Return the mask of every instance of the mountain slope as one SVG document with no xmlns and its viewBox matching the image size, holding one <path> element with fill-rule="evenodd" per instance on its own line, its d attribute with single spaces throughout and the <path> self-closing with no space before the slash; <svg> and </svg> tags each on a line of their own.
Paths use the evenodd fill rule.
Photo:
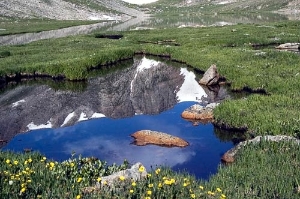
<svg viewBox="0 0 300 199">
<path fill-rule="evenodd" d="M 137 16 L 144 13 L 132 8 L 128 8 L 126 4 L 119 0 L 89 0 L 85 1 L 79 0 L 28 0 L 17 0 L 13 1 L 9 0 L 0 0 L 0 16 L 16 18 L 44 18 L 60 20 L 121 20 L 129 16 Z"/>
</svg>

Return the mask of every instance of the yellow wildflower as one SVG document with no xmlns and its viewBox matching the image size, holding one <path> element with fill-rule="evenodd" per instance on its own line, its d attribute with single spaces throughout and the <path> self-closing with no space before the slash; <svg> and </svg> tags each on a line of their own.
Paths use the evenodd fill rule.
<svg viewBox="0 0 300 199">
<path fill-rule="evenodd" d="M 42 198 L 42 195 L 37 195 L 37 198 Z"/>
<path fill-rule="evenodd" d="M 131 189 L 129 192 L 132 193 L 134 193 L 134 190 Z"/>
<path fill-rule="evenodd" d="M 22 183 L 21 186 L 23 188 L 27 185 L 24 183 Z"/>
<path fill-rule="evenodd" d="M 199 186 L 199 187 L 202 191 L 204 188 L 203 186 Z"/>
<path fill-rule="evenodd" d="M 195 198 L 196 198 L 195 194 L 191 194 L 190 197 L 194 199 Z"/>
<path fill-rule="evenodd" d="M 136 182 L 132 182 L 132 186 L 136 186 Z"/>
<path fill-rule="evenodd" d="M 16 166 L 18 163 L 18 161 L 16 160 L 13 162 Z"/>
<path fill-rule="evenodd" d="M 23 193 L 27 190 L 25 189 L 27 188 L 23 187 L 20 192 Z"/>
<path fill-rule="evenodd" d="M 158 186 L 160 189 L 162 187 L 162 183 L 159 183 Z"/>
<path fill-rule="evenodd" d="M 29 179 L 26 181 L 29 183 L 33 182 Z"/>
<path fill-rule="evenodd" d="M 184 182 L 183 185 L 185 187 L 189 185 L 189 183 Z"/>
<path fill-rule="evenodd" d="M 74 167 L 76 165 L 72 162 L 71 161 L 70 167 Z"/>
<path fill-rule="evenodd" d="M 77 195 L 76 198 L 76 199 L 80 199 L 81 197 L 81 195 Z"/>
<path fill-rule="evenodd" d="M 28 162 L 31 163 L 32 161 L 31 157 L 30 159 L 29 157 Z"/>
<path fill-rule="evenodd" d="M 55 165 L 55 163 L 54 162 L 50 162 L 50 167 L 54 167 Z"/>
<path fill-rule="evenodd" d="M 10 164 L 10 160 L 8 158 L 6 161 L 7 164 Z"/>
<path fill-rule="evenodd" d="M 144 172 L 145 171 L 145 167 L 144 166 L 140 166 L 139 168 L 139 172 Z"/>
<path fill-rule="evenodd" d="M 78 184 L 79 183 L 84 179 L 80 177 L 79 177 L 77 180 Z"/>
<path fill-rule="evenodd" d="M 215 189 L 218 191 L 216 192 L 221 192 L 223 191 L 219 188 Z"/>
<path fill-rule="evenodd" d="M 222 193 L 220 198 L 222 199 L 225 199 L 227 197 L 223 194 Z"/>
<path fill-rule="evenodd" d="M 171 178 L 173 179 L 170 180 L 172 185 L 173 184 L 175 183 L 175 179 Z"/>
<path fill-rule="evenodd" d="M 148 178 L 149 177 L 153 176 L 151 174 L 147 174 Z"/>
<path fill-rule="evenodd" d="M 124 182 L 125 178 L 124 176 L 120 176 L 119 178 L 122 182 L 123 180 Z"/>
<path fill-rule="evenodd" d="M 151 197 L 145 197 L 145 199 L 151 199 Z"/>
<path fill-rule="evenodd" d="M 159 168 L 154 171 L 156 172 L 154 173 L 159 174 L 161 170 L 159 169 L 161 168 Z"/>
<path fill-rule="evenodd" d="M 148 195 L 151 195 L 152 193 L 151 189 L 150 191 L 149 189 L 147 192 Z"/>
<path fill-rule="evenodd" d="M 153 184 L 149 184 L 148 187 L 151 188 L 153 187 Z"/>
<path fill-rule="evenodd" d="M 98 176 L 97 181 L 100 182 L 101 180 L 100 176 L 99 178 Z"/>
<path fill-rule="evenodd" d="M 24 163 L 26 166 L 28 163 L 27 159 Z"/>
</svg>

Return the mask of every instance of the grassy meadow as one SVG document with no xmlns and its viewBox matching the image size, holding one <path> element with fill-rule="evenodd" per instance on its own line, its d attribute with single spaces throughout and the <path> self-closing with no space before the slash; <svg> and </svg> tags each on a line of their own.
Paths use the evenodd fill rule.
<svg viewBox="0 0 300 199">
<path fill-rule="evenodd" d="M 123 34 L 123 39 L 114 40 L 96 37 L 99 33 L 48 40 L 42 40 L 25 45 L 7 46 L 0 46 L 0 76 L 13 76 L 17 74 L 47 74 L 54 77 L 61 75 L 70 80 L 80 80 L 88 78 L 90 69 L 112 64 L 116 61 L 131 58 L 137 53 L 166 56 L 173 60 L 185 63 L 204 72 L 211 64 L 216 64 L 221 75 L 226 78 L 232 91 L 254 90 L 263 91 L 267 94 L 255 94 L 239 99 L 226 101 L 216 108 L 214 112 L 216 124 L 223 124 L 233 128 L 246 127 L 245 134 L 250 136 L 263 135 L 288 135 L 300 138 L 300 116 L 299 112 L 300 104 L 300 55 L 296 53 L 274 50 L 276 45 L 289 42 L 300 42 L 300 21 L 291 21 L 268 24 L 240 24 L 232 26 L 174 29 L 149 30 L 103 33 L 104 34 Z M 288 142 L 275 143 L 263 142 L 259 144 L 246 146 L 237 154 L 236 162 L 230 165 L 223 165 L 219 167 L 219 172 L 211 177 L 209 181 L 198 180 L 186 173 L 175 173 L 166 168 L 154 168 L 145 180 L 133 183 L 128 179 L 120 179 L 120 186 L 114 190 L 106 189 L 93 191 L 88 193 L 83 191 L 84 187 L 93 186 L 106 172 L 98 172 L 99 162 L 90 165 L 90 171 L 96 171 L 86 175 L 82 170 L 84 166 L 75 167 L 83 162 L 77 158 L 66 163 L 57 163 L 43 158 L 41 154 L 18 154 L 6 152 L 0 152 L 0 170 L 1 198 L 136 198 L 230 198 L 234 199 L 245 198 L 253 199 L 258 198 L 300 198 L 300 157 L 299 145 Z"/>
</svg>

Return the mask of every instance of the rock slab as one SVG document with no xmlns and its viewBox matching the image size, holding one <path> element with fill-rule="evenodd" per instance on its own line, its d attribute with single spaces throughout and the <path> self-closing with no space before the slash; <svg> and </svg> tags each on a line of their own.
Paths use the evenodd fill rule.
<svg viewBox="0 0 300 199">
<path fill-rule="evenodd" d="M 189 145 L 190 144 L 186 141 L 178 137 L 165 133 L 155 131 L 147 130 L 140 130 L 142 131 L 138 131 L 130 135 L 135 139 L 134 145 L 135 144 L 139 146 L 143 146 L 148 144 L 152 144 L 161 146 L 172 147 L 185 147 Z"/>
<path fill-rule="evenodd" d="M 217 70 L 217 66 L 214 64 L 212 65 L 211 65 L 209 69 L 205 72 L 202 78 L 200 79 L 199 84 L 205 85 L 208 86 L 217 85 L 219 80 L 220 76 Z"/>
<path fill-rule="evenodd" d="M 199 104 L 192 105 L 192 106 L 184 110 L 182 114 L 181 115 L 182 118 L 189 120 L 202 120 L 207 122 L 213 120 L 213 109 L 219 104 L 215 103 L 211 103 L 204 107 Z"/>
</svg>

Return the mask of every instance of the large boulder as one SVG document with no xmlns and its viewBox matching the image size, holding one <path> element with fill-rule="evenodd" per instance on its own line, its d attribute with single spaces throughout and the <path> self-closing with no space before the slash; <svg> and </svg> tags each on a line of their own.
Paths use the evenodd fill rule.
<svg viewBox="0 0 300 199">
<path fill-rule="evenodd" d="M 184 110 L 182 114 L 181 115 L 182 118 L 189 120 L 199 120 L 205 122 L 203 123 L 210 122 L 213 120 L 213 109 L 219 104 L 215 103 L 211 103 L 206 106 L 202 106 L 199 104 L 192 105 L 192 106 Z"/>
<path fill-rule="evenodd" d="M 186 141 L 178 137 L 168 134 L 160 132 L 148 130 L 140 130 L 142 131 L 138 131 L 130 135 L 135 139 L 134 145 L 135 144 L 139 146 L 143 146 L 148 144 L 152 144 L 161 146 L 172 147 L 185 147 L 189 145 L 190 144 Z"/>
<path fill-rule="evenodd" d="M 213 85 L 217 85 L 219 81 L 220 76 L 217 70 L 217 67 L 214 63 L 213 65 L 211 65 L 209 69 L 205 72 L 202 78 L 200 79 L 199 83 L 203 85 L 209 86 Z"/>
</svg>

